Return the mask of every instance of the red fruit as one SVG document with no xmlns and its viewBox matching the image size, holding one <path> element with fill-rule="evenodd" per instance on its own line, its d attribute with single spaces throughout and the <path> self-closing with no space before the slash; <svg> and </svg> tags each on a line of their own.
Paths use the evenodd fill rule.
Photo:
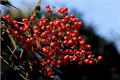
<svg viewBox="0 0 120 80">
<path fill-rule="evenodd" d="M 86 63 L 89 63 L 89 59 L 85 59 L 84 62 L 84 63 L 88 64 Z"/>
<path fill-rule="evenodd" d="M 72 38 L 75 43 L 77 41 L 77 37 L 74 37 Z"/>
<path fill-rule="evenodd" d="M 74 56 L 73 59 L 73 61 L 77 61 L 78 60 L 77 56 Z"/>
<path fill-rule="evenodd" d="M 27 37 L 26 42 L 29 43 L 30 41 L 29 37 L 28 39 Z"/>
<path fill-rule="evenodd" d="M 78 35 L 78 30 L 74 30 L 75 37 L 76 36 Z"/>
<path fill-rule="evenodd" d="M 77 25 L 78 29 L 82 26 L 82 22 L 78 22 L 78 27 Z"/>
<path fill-rule="evenodd" d="M 65 30 L 68 28 L 66 26 L 62 26 L 62 29 Z"/>
<path fill-rule="evenodd" d="M 11 21 L 14 23 L 12 24 L 17 24 L 17 21 L 15 20 Z"/>
<path fill-rule="evenodd" d="M 50 8 L 50 5 L 48 4 L 47 3 L 46 8 Z"/>
<path fill-rule="evenodd" d="M 40 28 L 41 27 L 43 26 L 43 22 L 41 20 L 39 23 Z"/>
<path fill-rule="evenodd" d="M 31 36 L 30 41 L 31 42 L 35 41 L 34 40 Z"/>
<path fill-rule="evenodd" d="M 43 20 L 42 23 L 45 24 L 46 24 L 46 20 Z"/>
<path fill-rule="evenodd" d="M 47 13 L 51 13 L 51 9 L 49 8 L 47 8 L 46 11 Z"/>
<path fill-rule="evenodd" d="M 35 34 L 39 34 L 39 30 L 35 30 L 34 33 Z"/>
<path fill-rule="evenodd" d="M 73 43 L 72 39 L 71 41 L 70 39 L 68 42 L 69 45 L 72 45 Z"/>
<path fill-rule="evenodd" d="M 68 40 L 68 36 L 64 36 L 64 40 Z"/>
<path fill-rule="evenodd" d="M 59 8 L 58 11 L 59 12 L 61 13 L 62 8 Z"/>
<path fill-rule="evenodd" d="M 81 65 L 84 63 L 81 61 L 79 61 L 78 64 Z"/>
<path fill-rule="evenodd" d="M 80 40 L 80 45 L 83 46 L 85 45 L 85 41 L 83 39 L 81 42 Z"/>
<path fill-rule="evenodd" d="M 89 60 L 91 57 L 92 59 L 92 55 L 88 55 Z"/>
<path fill-rule="evenodd" d="M 17 35 L 18 33 L 18 31 L 14 31 L 14 34 Z"/>
<path fill-rule="evenodd" d="M 66 28 L 70 28 L 70 24 L 66 24 Z"/>
<path fill-rule="evenodd" d="M 101 61 L 103 60 L 103 57 L 102 56 L 98 56 L 98 60 Z"/>
<path fill-rule="evenodd" d="M 73 60 L 73 56 L 69 56 L 69 59 L 72 60 Z"/>
<path fill-rule="evenodd" d="M 64 10 L 65 12 L 68 11 L 68 7 L 64 7 Z"/>
<path fill-rule="evenodd" d="M 23 18 L 22 21 L 23 23 L 27 23 L 28 21 L 28 19 L 27 18 Z"/>
<path fill-rule="evenodd" d="M 14 24 L 15 28 L 17 28 L 18 30 L 19 26 L 18 24 Z"/>
<path fill-rule="evenodd" d="M 69 55 L 65 55 L 67 56 L 64 56 L 64 60 L 68 60 L 69 59 Z"/>
<path fill-rule="evenodd" d="M 91 60 L 90 59 L 89 64 L 93 65 L 95 63 Z"/>
<path fill-rule="evenodd" d="M 32 35 L 35 37 L 37 37 L 37 34 L 35 33 Z"/>
<path fill-rule="evenodd" d="M 54 40 L 56 39 L 56 36 L 52 36 L 51 39 Z"/>
<path fill-rule="evenodd" d="M 28 26 L 30 25 L 26 24 L 24 25 L 25 29 L 28 29 L 30 27 Z"/>
<path fill-rule="evenodd" d="M 62 10 L 61 8 L 60 13 L 62 13 L 63 15 L 64 12 L 63 8 Z"/>
<path fill-rule="evenodd" d="M 67 30 L 66 35 L 70 36 L 68 35 L 71 35 L 70 31 L 68 31 Z"/>
<path fill-rule="evenodd" d="M 6 15 L 6 19 L 10 19 L 10 15 Z"/>
<path fill-rule="evenodd" d="M 38 28 L 35 24 L 33 28 L 36 30 L 38 30 Z"/>
<path fill-rule="evenodd" d="M 59 32 L 58 35 L 61 36 L 62 36 L 62 32 Z"/>
<path fill-rule="evenodd" d="M 72 14 L 71 13 L 70 18 L 75 18 L 75 16 L 76 15 Z"/>
<path fill-rule="evenodd" d="M 76 51 L 76 56 L 80 56 L 80 52 L 78 51 Z"/>
<path fill-rule="evenodd" d="M 31 16 L 30 19 L 32 21 L 36 20 L 35 19 L 34 16 Z"/>
<path fill-rule="evenodd" d="M 88 53 L 84 50 L 81 50 L 82 55 L 83 54 L 84 54 Z"/>
<path fill-rule="evenodd" d="M 56 43 L 55 42 L 51 42 L 50 46 L 52 47 L 56 45 Z"/>
<path fill-rule="evenodd" d="M 90 50 L 92 48 L 91 45 L 85 45 L 84 47 L 86 50 Z"/>
<path fill-rule="evenodd" d="M 61 65 L 61 61 L 59 59 L 57 62 L 58 65 Z"/>
<path fill-rule="evenodd" d="M 82 41 L 84 39 L 80 36 L 79 35 L 78 40 Z"/>
</svg>

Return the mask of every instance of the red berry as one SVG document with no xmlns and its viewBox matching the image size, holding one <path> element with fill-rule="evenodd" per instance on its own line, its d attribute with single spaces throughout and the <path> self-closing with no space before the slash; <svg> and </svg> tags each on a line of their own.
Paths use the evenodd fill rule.
<svg viewBox="0 0 120 80">
<path fill-rule="evenodd" d="M 81 61 L 79 61 L 78 64 L 81 65 L 84 63 Z"/>
<path fill-rule="evenodd" d="M 64 7 L 64 10 L 65 12 L 68 11 L 68 7 Z"/>
<path fill-rule="evenodd" d="M 70 39 L 68 42 L 69 45 L 72 45 L 73 43 L 72 39 L 71 41 Z"/>
<path fill-rule="evenodd" d="M 61 65 L 61 61 L 59 59 L 57 62 L 58 65 Z"/>
<path fill-rule="evenodd" d="M 22 21 L 23 23 L 27 23 L 28 21 L 28 19 L 27 18 L 23 18 Z"/>
<path fill-rule="evenodd" d="M 73 60 L 73 56 L 69 56 L 69 59 L 72 60 Z"/>
<path fill-rule="evenodd" d="M 86 50 L 90 50 L 92 48 L 91 45 L 85 45 L 84 47 Z"/>
<path fill-rule="evenodd" d="M 51 13 L 51 9 L 49 8 L 47 8 L 46 11 L 47 13 Z"/>
<path fill-rule="evenodd" d="M 28 39 L 27 37 L 26 42 L 29 43 L 30 41 L 29 37 Z"/>
<path fill-rule="evenodd" d="M 64 56 L 64 60 L 68 60 L 69 59 L 69 55 L 65 55 L 67 56 Z"/>
<path fill-rule="evenodd" d="M 59 32 L 58 35 L 61 36 L 62 36 L 62 32 Z"/>
<path fill-rule="evenodd" d="M 88 64 L 86 63 L 89 63 L 89 59 L 85 59 L 84 62 L 84 63 Z"/>
<path fill-rule="evenodd" d="M 31 16 L 30 19 L 32 21 L 36 20 L 35 19 L 34 16 Z"/>
<path fill-rule="evenodd" d="M 10 19 L 10 15 L 6 15 L 6 19 Z"/>
<path fill-rule="evenodd" d="M 89 64 L 93 65 L 95 63 L 91 60 L 90 59 Z"/>
<path fill-rule="evenodd" d="M 101 61 L 103 60 L 103 57 L 102 56 L 98 56 L 98 60 Z"/>
<path fill-rule="evenodd" d="M 83 40 L 81 41 L 80 42 L 81 47 L 82 46 L 85 45 L 85 41 Z"/>
<path fill-rule="evenodd" d="M 92 59 L 92 55 L 88 55 L 89 60 L 91 57 Z"/>
<path fill-rule="evenodd" d="M 56 43 L 55 42 L 51 42 L 50 46 L 52 47 L 55 46 Z"/>
<path fill-rule="evenodd" d="M 74 56 L 73 59 L 73 61 L 77 61 L 78 60 L 77 56 Z"/>
<path fill-rule="evenodd" d="M 35 24 L 33 28 L 36 30 L 38 30 L 38 28 Z"/>
<path fill-rule="evenodd" d="M 46 8 L 50 8 L 50 5 L 48 4 L 47 3 Z"/>
<path fill-rule="evenodd" d="M 14 31 L 14 34 L 17 35 L 18 33 L 18 31 Z"/>
</svg>

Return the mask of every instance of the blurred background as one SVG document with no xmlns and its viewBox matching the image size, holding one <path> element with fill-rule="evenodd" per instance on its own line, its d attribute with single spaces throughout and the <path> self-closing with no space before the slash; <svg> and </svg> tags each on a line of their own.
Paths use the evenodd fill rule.
<svg viewBox="0 0 120 80">
<path fill-rule="evenodd" d="M 43 11 L 44 13 L 46 3 L 47 4 L 51 4 L 49 5 L 54 6 L 57 8 L 67 6 L 69 9 L 70 14 L 74 13 L 76 16 L 78 18 L 84 22 L 84 26 L 80 29 L 80 33 L 85 36 L 87 43 L 92 44 L 93 48 L 93 53 L 98 54 L 102 54 L 104 58 L 103 62 L 99 64 L 91 66 L 89 65 L 80 66 L 72 65 L 68 66 L 65 68 L 64 69 L 64 75 L 61 77 L 65 80 L 120 80 L 120 0 L 42 0 L 41 5 L 41 10 L 40 12 L 42 16 Z M 7 7 L 2 5 L 0 5 L 1 14 L 0 16 L 6 14 L 6 10 L 8 13 L 8 9 L 13 15 L 19 15 L 20 12 L 20 17 L 23 13 L 25 15 L 21 17 L 28 17 L 31 15 L 35 8 L 37 4 L 38 0 L 10 0 L 11 4 L 15 6 L 20 9 L 22 10 L 20 11 L 15 9 L 11 7 Z"/>
</svg>

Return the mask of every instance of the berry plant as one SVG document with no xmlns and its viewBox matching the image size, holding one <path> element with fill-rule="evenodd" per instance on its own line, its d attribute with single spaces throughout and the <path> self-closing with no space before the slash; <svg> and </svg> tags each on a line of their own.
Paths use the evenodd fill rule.
<svg viewBox="0 0 120 80">
<path fill-rule="evenodd" d="M 23 69 L 20 73 L 24 75 L 22 72 L 23 71 L 29 75 L 29 73 L 33 71 L 36 67 L 37 65 L 38 72 L 39 70 L 43 77 L 44 76 L 49 78 L 53 78 L 56 75 L 54 70 L 60 70 L 58 69 L 65 66 L 68 64 L 72 64 L 74 63 L 80 65 L 88 64 L 91 65 L 98 63 L 98 62 L 103 60 L 102 56 L 95 57 L 97 56 L 93 55 L 91 50 L 92 48 L 92 46 L 88 44 L 86 44 L 86 42 L 83 38 L 79 32 L 83 24 L 83 22 L 78 20 L 78 18 L 76 18 L 74 14 L 68 15 L 68 8 L 66 7 L 57 9 L 59 10 L 57 12 L 53 7 L 53 9 L 49 6 L 51 5 L 46 5 L 46 14 L 50 16 L 44 16 L 40 19 L 38 19 L 33 16 L 32 16 L 29 18 L 24 18 L 21 20 L 14 20 L 11 16 L 7 15 L 3 16 L 1 19 L 1 23 L 2 29 L 1 27 L 2 33 L 2 38 L 3 42 L 6 41 L 6 37 L 4 36 L 8 35 L 10 38 L 11 42 L 5 42 L 12 54 L 12 55 L 8 57 L 11 57 L 11 59 L 15 58 L 16 59 L 12 60 L 14 62 L 8 61 L 10 66 L 13 68 L 16 65 L 22 66 Z M 27 65 L 31 66 L 27 69 L 26 65 Z M 2 59 L 4 59 L 4 56 L 1 56 Z M 29 76 L 27 76 L 27 79 L 29 79 Z M 15 62 L 18 61 L 19 63 Z M 13 60 L 17 59 L 16 60 L 16 61 Z"/>
</svg>

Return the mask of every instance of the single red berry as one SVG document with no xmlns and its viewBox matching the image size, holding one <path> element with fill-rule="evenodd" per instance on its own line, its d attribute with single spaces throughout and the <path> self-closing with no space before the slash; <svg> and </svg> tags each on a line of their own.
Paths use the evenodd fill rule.
<svg viewBox="0 0 120 80">
<path fill-rule="evenodd" d="M 69 59 L 72 60 L 73 60 L 73 56 L 69 56 Z"/>
<path fill-rule="evenodd" d="M 32 21 L 36 20 L 35 19 L 34 16 L 31 16 L 30 19 Z"/>
<path fill-rule="evenodd" d="M 58 35 L 61 36 L 62 36 L 62 32 L 58 32 Z"/>
<path fill-rule="evenodd" d="M 82 41 L 84 39 L 80 36 L 79 35 L 78 40 Z"/>
<path fill-rule="evenodd" d="M 95 63 L 91 60 L 90 59 L 89 64 L 93 65 Z"/>
<path fill-rule="evenodd" d="M 18 35 L 18 31 L 14 31 L 14 34 L 17 35 Z"/>
<path fill-rule="evenodd" d="M 64 12 L 67 12 L 68 11 L 68 7 L 64 7 Z"/>
<path fill-rule="evenodd" d="M 29 43 L 30 41 L 29 37 L 28 39 L 27 37 L 26 42 Z"/>
<path fill-rule="evenodd" d="M 56 36 L 52 36 L 51 39 L 54 40 L 56 39 Z"/>
<path fill-rule="evenodd" d="M 102 56 L 98 56 L 98 60 L 101 61 L 103 60 L 103 57 Z"/>
<path fill-rule="evenodd" d="M 77 56 L 74 56 L 73 59 L 73 61 L 77 61 L 78 60 Z"/>
<path fill-rule="evenodd" d="M 33 28 L 36 30 L 38 30 L 38 28 L 35 24 Z"/>
<path fill-rule="evenodd" d="M 89 60 L 91 57 L 92 59 L 92 55 L 88 55 Z"/>
<path fill-rule="evenodd" d="M 52 47 L 56 45 L 56 43 L 55 42 L 51 42 L 50 46 Z"/>
<path fill-rule="evenodd" d="M 27 18 L 23 18 L 22 21 L 23 23 L 27 23 L 28 21 L 28 19 Z"/>
<path fill-rule="evenodd" d="M 59 59 L 57 62 L 58 65 L 61 65 L 61 61 Z"/>
<path fill-rule="evenodd" d="M 84 63 L 88 64 L 89 63 L 89 59 L 85 59 L 84 62 Z"/>
<path fill-rule="evenodd" d="M 10 15 L 6 15 L 6 19 L 10 19 Z"/>
<path fill-rule="evenodd" d="M 69 55 L 65 55 L 67 56 L 64 56 L 64 60 L 68 60 L 69 59 Z"/>
<path fill-rule="evenodd" d="M 50 5 L 48 4 L 47 3 L 46 8 L 50 8 Z"/>
<path fill-rule="evenodd" d="M 78 64 L 81 65 L 84 63 L 81 61 L 79 61 Z"/>
<path fill-rule="evenodd" d="M 80 40 L 80 45 L 83 46 L 85 45 L 85 41 L 83 39 L 81 42 Z"/>
<path fill-rule="evenodd" d="M 92 48 L 91 45 L 85 45 L 84 47 L 86 50 L 90 50 Z"/>
<path fill-rule="evenodd" d="M 28 29 L 30 27 L 28 26 L 30 25 L 26 24 L 24 25 L 25 29 Z"/>
<path fill-rule="evenodd" d="M 51 13 L 51 9 L 49 8 L 47 8 L 46 11 L 47 13 Z"/>
<path fill-rule="evenodd" d="M 17 28 L 18 30 L 19 26 L 18 24 L 14 24 L 15 28 Z"/>
<path fill-rule="evenodd" d="M 73 43 L 72 39 L 71 41 L 70 39 L 68 42 L 69 45 L 72 45 Z"/>
</svg>

